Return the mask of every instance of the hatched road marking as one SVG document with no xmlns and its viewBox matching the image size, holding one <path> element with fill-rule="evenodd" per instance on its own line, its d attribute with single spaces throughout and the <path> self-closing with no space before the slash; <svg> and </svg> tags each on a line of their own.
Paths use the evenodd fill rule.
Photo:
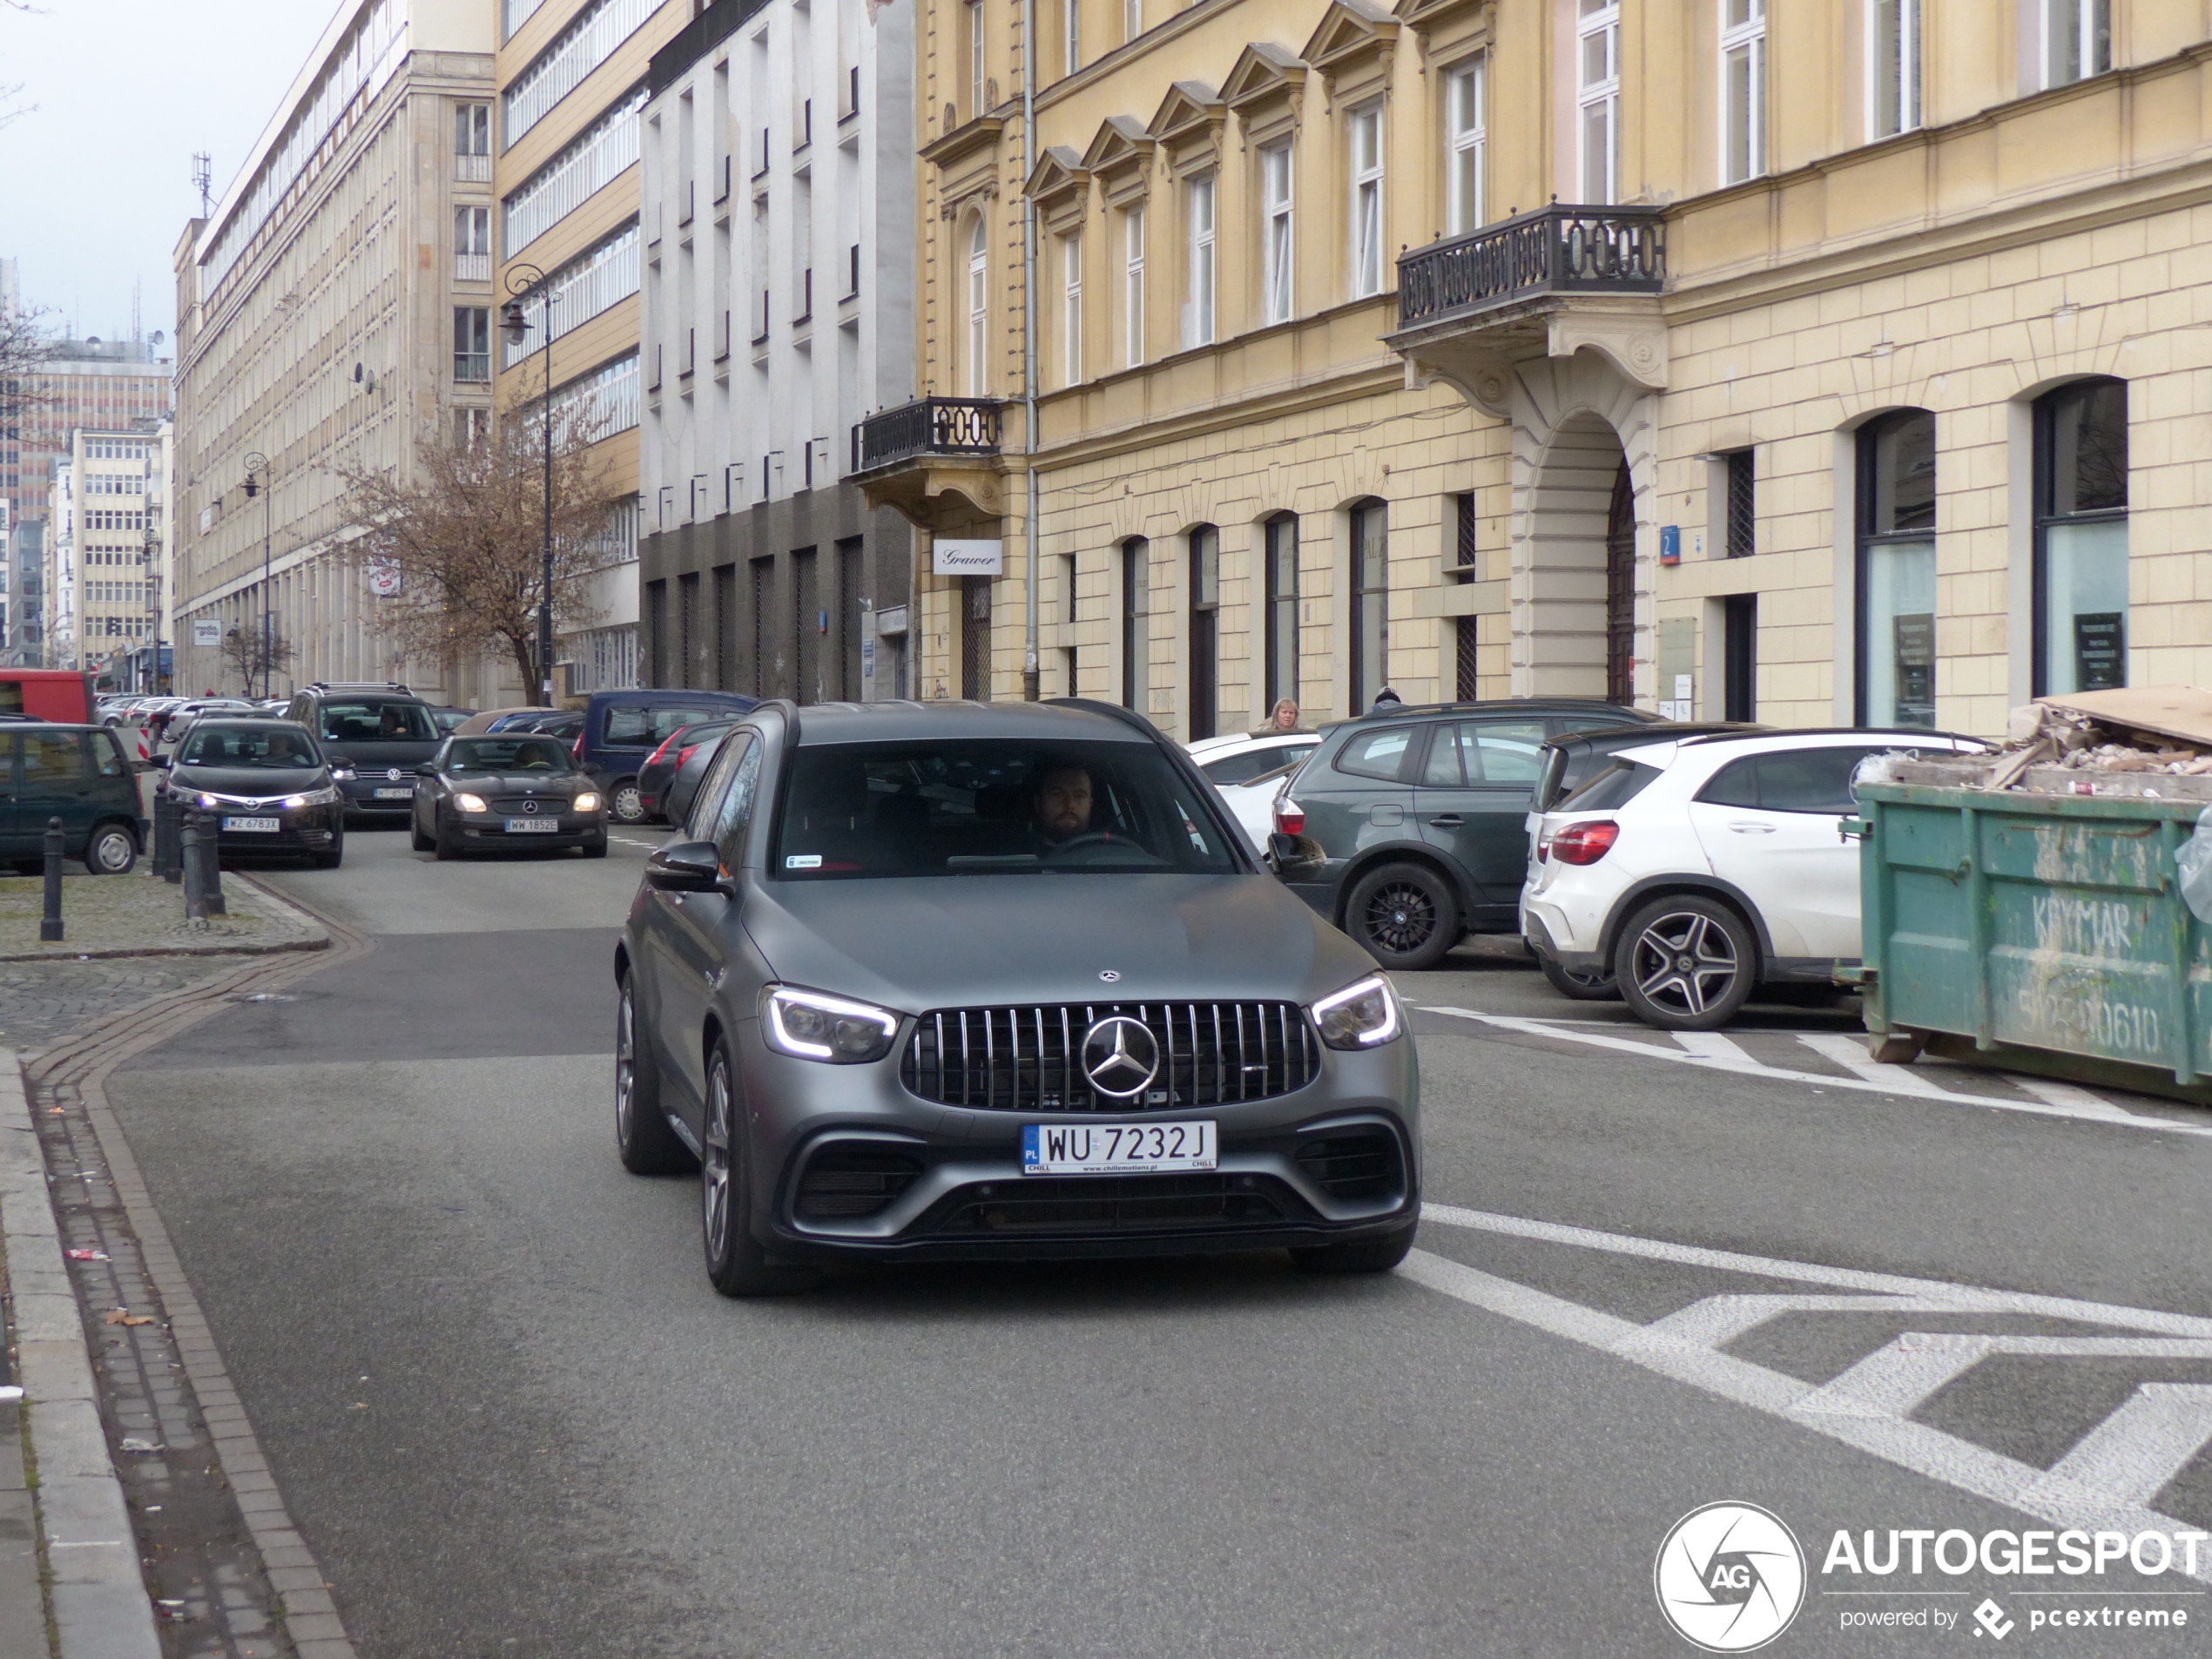
<svg viewBox="0 0 2212 1659">
<path fill-rule="evenodd" d="M 2198 1361 L 2212 1358 L 2212 1318 L 1765 1258 L 1427 1204 L 1425 1222 L 1643 1259 L 1833 1288 L 1843 1294 L 1709 1296 L 1644 1325 L 1416 1249 L 1399 1271 L 1436 1291 L 1592 1348 L 1868 1453 L 1896 1466 L 2067 1528 L 2182 1533 L 2189 1527 L 2150 1507 L 2156 1496 L 2212 1439 L 2212 1386 L 2149 1380 L 2090 1430 L 2047 1471 L 1912 1420 L 1911 1413 L 1990 1355 Z M 1824 1384 L 1814 1384 L 1723 1352 L 1723 1346 L 1777 1316 L 1831 1313 L 2026 1314 L 2114 1328 L 2113 1336 L 2049 1337 L 1907 1331 Z M 2200 1551 L 2194 1577 L 2212 1583 L 2212 1557 Z"/>
<path fill-rule="evenodd" d="M 2078 1087 L 2006 1073 L 1954 1070 L 1952 1075 L 2008 1092 L 1968 1092 L 1943 1086 L 1941 1065 L 1922 1070 L 1874 1062 L 1855 1038 L 1841 1033 L 1792 1033 L 1809 1050 L 1845 1069 L 1841 1072 L 1820 1072 L 1768 1064 L 1746 1053 L 1735 1040 L 1712 1033 L 1653 1033 L 1656 1042 L 1575 1028 L 1571 1022 L 1528 1016 L 1494 1015 L 1450 1006 L 1416 1004 L 1420 1011 L 1472 1021 L 1505 1030 L 1637 1055 L 1644 1059 L 1698 1066 L 1737 1075 L 1814 1085 L 1817 1089 L 1861 1091 L 2187 1136 L 2212 1136 L 2212 1124 L 2136 1115 Z"/>
</svg>

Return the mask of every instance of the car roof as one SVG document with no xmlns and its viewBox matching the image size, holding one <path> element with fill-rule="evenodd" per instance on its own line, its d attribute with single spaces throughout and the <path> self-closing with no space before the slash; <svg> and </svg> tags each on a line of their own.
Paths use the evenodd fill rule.
<svg viewBox="0 0 2212 1659">
<path fill-rule="evenodd" d="M 1164 740 L 1143 718 L 1110 705 L 1083 699 L 1055 699 L 1037 703 L 891 700 L 871 703 L 818 703 L 799 706 L 782 701 L 763 706 L 782 708 L 795 726 L 800 746 L 871 741 L 998 739 L 1163 744 Z"/>
<path fill-rule="evenodd" d="M 235 727 L 246 728 L 284 727 L 305 732 L 308 729 L 300 723 L 276 716 L 255 715 L 211 715 L 194 724 L 215 727 Z"/>
<path fill-rule="evenodd" d="M 1445 716 L 1459 714 L 1489 714 L 1517 711 L 1569 714 L 1587 711 L 1608 711 L 1629 717 L 1628 723 L 1647 725 L 1659 723 L 1657 715 L 1596 697 L 1549 696 L 1414 705 L 1408 704 L 1369 710 L 1337 725 L 1409 716 Z"/>
<path fill-rule="evenodd" d="M 1685 745 L 1708 744 L 1754 737 L 1821 738 L 1831 737 L 1843 738 L 1909 738 L 1928 741 L 1966 742 L 1986 744 L 1990 740 L 1971 735 L 1929 729 L 1835 726 L 1821 728 L 1769 728 L 1764 731 L 1716 734 L 1683 738 Z"/>
<path fill-rule="evenodd" d="M 1548 746 L 1597 748 L 1611 745 L 1625 746 L 1669 740 L 1686 741 L 1708 736 L 1750 736 L 1772 734 L 1779 729 L 1757 723 L 1737 722 L 1662 722 L 1653 725 L 1613 725 L 1561 733 L 1548 740 Z"/>
</svg>

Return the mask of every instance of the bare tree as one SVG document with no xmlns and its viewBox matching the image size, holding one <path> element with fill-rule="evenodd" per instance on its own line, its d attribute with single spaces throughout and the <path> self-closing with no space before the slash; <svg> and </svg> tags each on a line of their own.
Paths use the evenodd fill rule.
<svg viewBox="0 0 2212 1659">
<path fill-rule="evenodd" d="M 531 693 L 550 678 L 550 666 L 537 661 L 538 615 L 545 590 L 542 552 L 545 533 L 548 466 L 542 421 L 525 415 L 502 420 L 496 435 L 461 444 L 430 435 L 419 442 L 414 478 L 402 481 L 394 470 L 341 467 L 349 521 L 365 528 L 361 549 L 397 590 L 380 601 L 380 624 L 409 655 L 445 661 L 493 651 L 511 659 Z M 590 602 L 591 576 L 607 562 L 604 540 L 615 497 L 601 463 L 590 453 L 594 431 L 583 421 L 556 418 L 550 461 L 551 605 L 556 634 L 590 625 L 598 616 Z"/>
<path fill-rule="evenodd" d="M 219 659 L 239 677 L 246 697 L 255 696 L 257 685 L 264 696 L 276 674 L 288 672 L 296 655 L 293 644 L 280 634 L 257 624 L 243 628 L 232 628 L 225 633 L 219 647 Z"/>
<path fill-rule="evenodd" d="M 51 357 L 53 347 L 43 327 L 46 313 L 35 307 L 12 310 L 0 309 L 0 435 L 19 438 L 25 418 L 52 401 L 51 395 L 39 390 L 34 382 Z M 0 99 L 5 97 L 7 89 L 0 86 Z"/>
</svg>

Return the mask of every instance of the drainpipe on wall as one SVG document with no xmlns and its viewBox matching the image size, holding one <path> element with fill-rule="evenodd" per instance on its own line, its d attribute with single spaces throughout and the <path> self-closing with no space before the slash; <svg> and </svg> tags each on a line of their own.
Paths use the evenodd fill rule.
<svg viewBox="0 0 2212 1659">
<path fill-rule="evenodd" d="M 1038 513 L 1039 492 L 1035 460 L 1040 437 L 1037 397 L 1036 208 L 1024 191 L 1024 379 L 1026 428 L 1025 617 L 1023 700 L 1035 702 L 1040 698 Z M 1023 0 L 1023 183 L 1033 168 L 1034 153 L 1035 57 L 1035 0 Z"/>
</svg>

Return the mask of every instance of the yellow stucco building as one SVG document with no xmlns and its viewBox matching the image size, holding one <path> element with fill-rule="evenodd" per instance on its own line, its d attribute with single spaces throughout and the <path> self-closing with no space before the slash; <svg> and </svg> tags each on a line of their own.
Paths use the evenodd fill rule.
<svg viewBox="0 0 2212 1659">
<path fill-rule="evenodd" d="M 1802 725 L 1904 723 L 1988 732 L 2029 694 L 2212 674 L 2212 517 L 2202 496 L 2212 284 L 2212 22 L 2202 0 L 1810 0 L 1768 16 L 1760 0 L 1220 0 L 1166 13 L 1157 0 L 1034 0 L 1035 38 L 1011 0 L 923 0 L 920 21 L 919 403 L 866 423 L 860 479 L 946 543 L 1002 544 L 1002 574 L 918 576 L 917 683 L 923 694 L 1020 696 L 1031 637 L 1040 690 L 1125 700 L 1185 739 L 1248 725 L 1283 694 L 1316 719 L 1358 711 L 1386 683 L 1409 701 L 1535 693 L 1606 695 L 1674 711 Z"/>
</svg>

